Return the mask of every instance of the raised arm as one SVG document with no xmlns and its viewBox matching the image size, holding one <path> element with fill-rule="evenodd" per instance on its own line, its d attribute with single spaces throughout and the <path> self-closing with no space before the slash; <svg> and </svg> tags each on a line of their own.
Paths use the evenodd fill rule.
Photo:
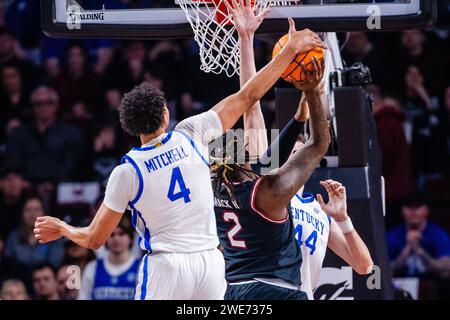
<svg viewBox="0 0 450 320">
<path fill-rule="evenodd" d="M 250 109 L 261 99 L 280 77 L 283 72 L 293 60 L 298 53 L 307 51 L 316 47 L 325 47 L 319 36 L 310 30 L 306 29 L 302 31 L 296 31 L 294 21 L 289 17 L 289 40 L 287 44 L 273 60 L 248 81 L 238 93 L 232 95 L 218 103 L 213 109 L 219 116 L 222 122 L 223 130 L 226 131 L 234 126 L 241 116 Z"/>
<path fill-rule="evenodd" d="M 256 73 L 256 67 L 254 55 L 254 36 L 256 31 L 264 19 L 270 11 L 269 7 L 265 9 L 257 15 L 253 9 L 250 1 L 247 0 L 244 5 L 240 6 L 231 10 L 233 21 L 238 33 L 240 44 L 240 83 L 241 89 Z M 266 128 L 259 100 L 251 109 L 244 114 L 244 123 L 245 141 L 247 145 L 247 150 L 251 156 L 256 156 L 259 158 L 268 147 Z"/>
<path fill-rule="evenodd" d="M 262 211 L 271 218 L 277 220 L 281 220 L 285 219 L 287 215 L 286 208 L 292 198 L 306 182 L 327 151 L 331 140 L 329 130 L 329 124 L 326 117 L 318 87 L 323 75 L 325 65 L 314 58 L 313 61 L 314 67 L 314 71 L 307 74 L 307 78 L 303 85 L 296 83 L 293 85 L 303 90 L 309 105 L 310 117 L 311 134 L 309 139 L 303 147 L 293 155 L 289 159 L 277 172 L 266 176 L 262 179 L 255 197 L 254 204 L 257 210 Z"/>
<path fill-rule="evenodd" d="M 327 192 L 330 200 L 326 204 L 320 194 L 316 196 L 324 212 L 332 218 L 330 235 L 328 243 L 328 247 L 336 254 L 345 261 L 359 274 L 368 274 L 372 271 L 373 263 L 369 250 L 353 226 L 347 212 L 347 204 L 346 189 L 341 183 L 331 180 L 320 182 Z"/>
</svg>

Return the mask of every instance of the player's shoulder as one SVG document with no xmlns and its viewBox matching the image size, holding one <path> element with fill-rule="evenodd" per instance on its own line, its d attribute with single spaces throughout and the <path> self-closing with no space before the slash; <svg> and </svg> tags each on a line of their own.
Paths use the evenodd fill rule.
<svg viewBox="0 0 450 320">
<path fill-rule="evenodd" d="M 213 110 L 209 110 L 191 117 L 187 118 L 182 121 L 176 126 L 174 130 L 186 134 L 192 138 L 196 137 L 204 141 L 209 141 L 216 137 L 220 136 L 223 132 L 222 125 L 220 118 L 217 113 Z"/>
<path fill-rule="evenodd" d="M 111 173 L 110 178 L 123 178 L 128 177 L 131 175 L 137 174 L 136 173 L 136 171 L 132 164 L 128 162 L 125 162 L 115 167 Z"/>
</svg>

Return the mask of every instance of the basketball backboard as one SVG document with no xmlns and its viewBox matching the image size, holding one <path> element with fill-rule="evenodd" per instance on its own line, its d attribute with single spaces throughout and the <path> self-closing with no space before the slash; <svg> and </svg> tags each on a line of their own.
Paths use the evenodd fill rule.
<svg viewBox="0 0 450 320">
<path fill-rule="evenodd" d="M 70 38 L 143 38 L 147 39 L 176 38 L 192 36 L 192 31 L 185 14 L 174 0 L 138 0 L 134 1 L 106 0 L 41 0 L 43 31 L 50 36 Z M 430 26 L 436 19 L 436 0 L 303 0 L 301 1 L 274 1 L 279 3 L 273 7 L 270 15 L 259 29 L 259 33 L 268 33 L 285 32 L 287 28 L 287 17 L 293 17 L 296 21 L 298 28 L 308 27 L 316 31 L 395 30 L 411 28 L 418 28 Z"/>
</svg>

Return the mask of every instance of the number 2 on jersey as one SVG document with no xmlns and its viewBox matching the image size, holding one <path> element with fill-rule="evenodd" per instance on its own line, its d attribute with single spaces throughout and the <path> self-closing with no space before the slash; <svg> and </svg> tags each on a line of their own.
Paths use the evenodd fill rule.
<svg viewBox="0 0 450 320">
<path fill-rule="evenodd" d="M 169 190 L 167 196 L 172 202 L 180 199 L 183 198 L 185 203 L 187 203 L 191 202 L 191 200 L 189 196 L 191 192 L 190 191 L 186 186 L 179 167 L 173 168 L 170 184 Z M 177 185 L 179 186 L 179 190 L 176 194 L 175 191 Z"/>
<path fill-rule="evenodd" d="M 234 247 L 246 249 L 246 246 L 245 241 L 241 240 L 237 240 L 234 238 L 242 229 L 242 227 L 237 216 L 234 212 L 225 212 L 223 217 L 226 223 L 227 222 L 233 221 L 234 222 L 234 226 L 228 230 L 227 234 L 229 239 L 232 246 Z"/>
<path fill-rule="evenodd" d="M 310 254 L 313 255 L 316 249 L 317 235 L 318 237 L 317 232 L 318 231 L 314 230 L 305 241 L 305 246 L 311 249 Z M 300 247 L 303 243 L 302 238 L 303 229 L 301 224 L 298 224 L 295 230 L 296 232 L 298 244 Z"/>
</svg>

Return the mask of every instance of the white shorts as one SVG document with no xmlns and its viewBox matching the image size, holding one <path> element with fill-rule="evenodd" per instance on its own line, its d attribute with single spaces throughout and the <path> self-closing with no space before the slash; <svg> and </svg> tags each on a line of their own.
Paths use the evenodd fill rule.
<svg viewBox="0 0 450 320">
<path fill-rule="evenodd" d="M 223 254 L 217 249 L 213 250 L 194 253 L 160 253 L 152 255 L 145 255 L 142 261 L 139 271 L 139 279 L 136 291 L 135 300 L 223 300 L 227 285 L 225 278 L 225 264 Z"/>
</svg>

